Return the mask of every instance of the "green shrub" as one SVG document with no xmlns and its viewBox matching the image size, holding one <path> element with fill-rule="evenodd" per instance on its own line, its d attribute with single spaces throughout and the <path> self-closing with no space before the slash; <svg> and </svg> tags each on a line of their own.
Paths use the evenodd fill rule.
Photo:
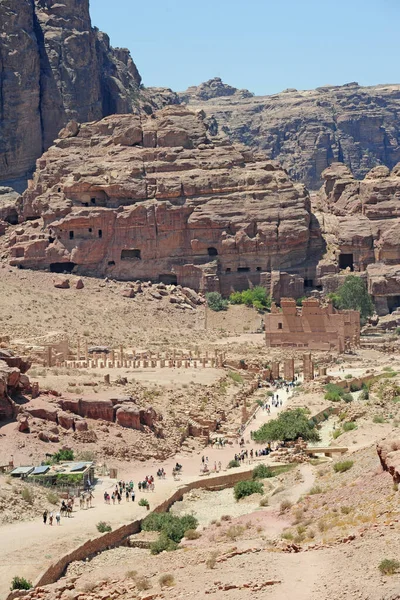
<svg viewBox="0 0 400 600">
<path fill-rule="evenodd" d="M 303 296 L 297 299 L 296 300 L 296 305 L 299 307 L 301 307 L 303 303 L 303 301 L 307 299 L 307 297 L 305 296 Z"/>
<path fill-rule="evenodd" d="M 186 531 L 197 528 L 199 522 L 191 515 L 184 515 L 180 517 L 168 512 L 163 513 L 153 513 L 144 519 L 141 526 L 144 531 L 158 531 L 165 534 L 168 538 L 177 543 L 179 543 L 184 536 Z"/>
<path fill-rule="evenodd" d="M 262 494 L 264 489 L 262 482 L 249 480 L 247 481 L 242 481 L 237 483 L 234 487 L 234 496 L 237 501 L 242 498 L 257 493 Z"/>
<path fill-rule="evenodd" d="M 301 437 L 307 441 L 319 441 L 320 437 L 315 427 L 315 423 L 308 418 L 305 410 L 300 408 L 289 410 L 283 412 L 276 418 L 261 426 L 262 427 L 253 434 L 253 439 L 257 442 L 263 443 L 264 442 L 281 440 L 284 441 L 292 441 Z"/>
<path fill-rule="evenodd" d="M 332 383 L 328 383 L 325 387 L 325 394 L 324 398 L 329 401 L 336 402 L 343 400 L 347 402 L 352 402 L 353 398 L 351 394 L 345 392 L 345 390 L 339 386 Z"/>
<path fill-rule="evenodd" d="M 228 301 L 222 298 L 221 294 L 218 292 L 210 292 L 206 294 L 207 305 L 210 309 L 217 312 L 227 310 L 228 305 Z"/>
<path fill-rule="evenodd" d="M 241 383 L 243 382 L 243 378 L 242 377 L 239 373 L 232 371 L 228 371 L 228 377 L 229 377 L 236 383 Z"/>
<path fill-rule="evenodd" d="M 359 397 L 360 400 L 369 400 L 369 391 L 367 387 L 363 387 L 362 391 Z"/>
<path fill-rule="evenodd" d="M 361 323 L 364 324 L 369 316 L 373 314 L 374 306 L 371 297 L 368 293 L 365 283 L 361 278 L 354 275 L 349 275 L 341 286 L 337 290 L 334 294 L 329 294 L 334 306 L 340 309 L 360 310 Z"/>
<path fill-rule="evenodd" d="M 73 461 L 74 459 L 74 453 L 72 450 L 68 449 L 61 449 L 55 453 L 52 457 L 51 460 L 53 463 L 57 463 L 65 461 Z"/>
<path fill-rule="evenodd" d="M 354 463 L 352 460 L 344 460 L 346 461 L 341 461 L 334 464 L 334 471 L 337 472 L 342 473 L 347 471 L 352 468 L 352 467 Z"/>
<path fill-rule="evenodd" d="M 11 591 L 16 590 L 28 590 L 32 588 L 33 587 L 32 583 L 23 577 L 21 577 L 15 576 L 12 580 L 11 586 L 10 589 Z"/>
<path fill-rule="evenodd" d="M 235 292 L 230 295 L 229 300 L 231 304 L 244 304 L 247 306 L 253 306 L 259 310 L 264 310 L 271 307 L 271 298 L 267 294 L 266 289 L 260 286 L 256 286 L 256 287 L 239 292 Z"/>
<path fill-rule="evenodd" d="M 332 434 L 333 439 L 337 439 L 343 432 L 341 429 L 337 429 L 333 431 Z"/>
<path fill-rule="evenodd" d="M 110 524 L 104 521 L 99 521 L 96 526 L 97 530 L 101 533 L 105 533 L 113 531 L 112 530 L 112 528 Z"/>
<path fill-rule="evenodd" d="M 240 467 L 240 465 L 239 461 L 232 459 L 228 464 L 228 469 L 233 468 Z"/>
<path fill-rule="evenodd" d="M 138 503 L 140 505 L 138 506 L 143 506 L 145 507 L 149 506 L 149 503 L 147 499 L 143 498 L 141 498 Z"/>
<path fill-rule="evenodd" d="M 354 422 L 348 422 L 343 424 L 343 430 L 346 432 L 357 429 L 357 424 Z"/>
<path fill-rule="evenodd" d="M 167 536 L 166 532 L 161 532 L 158 539 L 150 544 L 150 550 L 151 554 L 156 555 L 164 551 L 168 551 L 167 552 L 176 550 L 178 548 L 178 544 Z"/>
<path fill-rule="evenodd" d="M 386 423 L 385 422 L 385 420 L 383 416 L 379 415 L 375 415 L 373 418 L 373 423 L 380 424 Z"/>
<path fill-rule="evenodd" d="M 351 379 L 353 378 L 352 374 L 346 374 L 345 377 L 345 379 Z"/>
<path fill-rule="evenodd" d="M 275 474 L 273 470 L 269 467 L 263 464 L 260 464 L 253 469 L 252 476 L 253 480 L 258 479 L 270 478 L 275 476 Z"/>
<path fill-rule="evenodd" d="M 385 559 L 383 560 L 382 560 L 378 567 L 380 571 L 383 575 L 393 575 L 400 567 L 400 562 L 394 559 Z"/>
<path fill-rule="evenodd" d="M 357 392 L 361 390 L 362 388 L 362 387 L 359 383 L 355 382 L 352 382 L 350 385 L 350 391 L 353 392 Z"/>
</svg>

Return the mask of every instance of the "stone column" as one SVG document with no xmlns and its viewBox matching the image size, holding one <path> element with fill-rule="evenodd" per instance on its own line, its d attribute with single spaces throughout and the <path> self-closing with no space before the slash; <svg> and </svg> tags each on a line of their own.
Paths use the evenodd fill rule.
<svg viewBox="0 0 400 600">
<path fill-rule="evenodd" d="M 294 359 L 292 358 L 286 358 L 284 361 L 284 379 L 287 381 L 293 381 L 294 379 Z"/>
<path fill-rule="evenodd" d="M 304 381 L 310 381 L 314 379 L 314 364 L 312 360 L 311 353 L 305 353 L 307 354 L 303 354 L 303 371 Z"/>
<path fill-rule="evenodd" d="M 272 378 L 275 380 L 279 379 L 280 371 L 280 363 L 277 361 L 273 361 L 272 364 Z"/>
<path fill-rule="evenodd" d="M 52 347 L 49 345 L 47 348 L 47 366 L 50 367 L 52 366 Z"/>
</svg>

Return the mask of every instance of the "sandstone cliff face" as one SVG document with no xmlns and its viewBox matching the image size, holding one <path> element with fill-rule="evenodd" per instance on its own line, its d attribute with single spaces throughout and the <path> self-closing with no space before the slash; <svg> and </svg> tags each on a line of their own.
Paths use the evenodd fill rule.
<svg viewBox="0 0 400 600">
<path fill-rule="evenodd" d="M 14 264 L 30 268 L 49 268 L 54 271 L 73 270 L 77 273 L 108 276 L 129 280 L 141 278 L 180 284 L 197 289 L 220 290 L 226 293 L 233 289 L 247 288 L 251 283 L 269 285 L 273 270 L 305 271 L 310 263 L 313 245 L 309 195 L 302 185 L 294 185 L 276 161 L 268 161 L 242 146 L 223 143 L 211 143 L 202 115 L 178 106 L 166 108 L 146 118 L 133 115 L 108 117 L 96 123 L 79 126 L 73 122 L 64 130 L 54 146 L 38 160 L 34 181 L 24 195 L 22 218 L 29 221 L 20 232 L 8 238 Z"/>
<path fill-rule="evenodd" d="M 34 169 L 35 161 L 52 143 L 61 128 L 72 118 L 82 122 L 96 120 L 113 113 L 126 113 L 144 108 L 148 112 L 171 101 L 176 101 L 170 92 L 163 96 L 163 90 L 157 90 L 153 93 L 139 91 L 141 77 L 127 49 L 112 49 L 107 36 L 91 26 L 88 0 L 0 0 L 0 11 L 0 181 L 7 182 L 20 190 L 24 189 L 26 180 Z"/>
<path fill-rule="evenodd" d="M 372 167 L 383 164 L 392 169 L 400 160 L 400 124 L 398 118 L 400 106 L 400 85 L 380 85 L 372 87 L 361 87 L 354 83 L 342 86 L 329 86 L 308 91 L 287 90 L 279 94 L 261 97 L 253 96 L 246 90 L 237 90 L 222 83 L 220 79 L 214 79 L 179 94 L 181 100 L 196 109 L 203 109 L 207 115 L 211 127 L 210 131 L 215 135 L 227 135 L 231 140 L 242 142 L 254 148 L 265 150 L 270 158 L 279 160 L 292 178 L 302 182 L 312 189 L 318 189 L 321 184 L 321 173 L 333 162 L 338 161 L 350 166 L 355 178 L 363 178 Z"/>
<path fill-rule="evenodd" d="M 334 163 L 322 173 L 325 183 L 315 198 L 313 206 L 327 244 L 327 251 L 317 270 L 321 278 L 332 272 L 356 271 L 365 274 L 370 294 L 374 297 L 378 314 L 386 314 L 400 304 L 400 182 L 400 165 L 395 166 L 391 171 L 383 166 L 372 169 L 361 182 L 355 179 L 346 165 Z"/>
</svg>

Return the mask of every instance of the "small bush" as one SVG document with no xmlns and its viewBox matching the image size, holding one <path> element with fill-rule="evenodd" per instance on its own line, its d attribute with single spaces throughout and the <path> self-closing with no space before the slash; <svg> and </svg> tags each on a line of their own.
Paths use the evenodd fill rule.
<svg viewBox="0 0 400 600">
<path fill-rule="evenodd" d="M 351 379 L 353 378 L 352 374 L 346 374 L 345 377 L 345 379 Z"/>
<path fill-rule="evenodd" d="M 352 460 L 344 460 L 346 461 L 341 461 L 334 464 L 334 471 L 338 473 L 342 473 L 347 471 L 352 468 L 352 467 L 354 463 Z"/>
<path fill-rule="evenodd" d="M 230 521 L 232 517 L 229 515 L 222 515 L 221 517 L 221 521 Z"/>
<path fill-rule="evenodd" d="M 379 415 L 375 415 L 373 418 L 373 423 L 377 424 L 381 424 L 385 423 L 385 421 L 384 417 Z"/>
<path fill-rule="evenodd" d="M 240 465 L 239 461 L 235 460 L 231 460 L 228 464 L 228 469 L 240 467 Z"/>
<path fill-rule="evenodd" d="M 174 576 L 171 574 L 164 574 L 159 577 L 158 583 L 159 582 L 160 587 L 172 587 L 175 583 Z"/>
<path fill-rule="evenodd" d="M 281 538 L 287 540 L 293 540 L 293 533 L 290 531 L 285 531 L 281 534 Z"/>
<path fill-rule="evenodd" d="M 24 487 L 21 491 L 21 495 L 24 501 L 31 505 L 33 505 L 34 501 L 34 494 L 33 490 L 27 487 Z"/>
<path fill-rule="evenodd" d="M 32 583 L 23 577 L 21 577 L 15 576 L 12 580 L 12 581 L 10 589 L 11 591 L 16 590 L 28 590 L 32 588 Z"/>
<path fill-rule="evenodd" d="M 362 387 L 359 383 L 353 382 L 350 385 L 350 391 L 352 392 L 356 392 L 360 391 Z"/>
<path fill-rule="evenodd" d="M 275 476 L 275 474 L 273 470 L 269 467 L 263 464 L 261 464 L 256 466 L 253 470 L 252 475 L 253 480 L 259 479 L 270 478 Z"/>
<path fill-rule="evenodd" d="M 184 537 L 189 540 L 195 540 L 201 537 L 201 533 L 194 529 L 190 529 L 186 531 Z"/>
<path fill-rule="evenodd" d="M 382 560 L 378 567 L 380 571 L 383 575 L 392 575 L 400 568 L 400 564 L 399 561 L 392 559 L 386 559 Z"/>
<path fill-rule="evenodd" d="M 168 551 L 167 552 L 176 550 L 178 548 L 178 544 L 168 537 L 166 533 L 162 532 L 156 541 L 150 544 L 150 550 L 151 554 L 156 555 L 164 551 Z"/>
<path fill-rule="evenodd" d="M 264 489 L 262 483 L 258 481 L 253 481 L 249 480 L 247 481 L 242 481 L 237 483 L 234 487 L 234 496 L 237 501 L 242 498 L 257 493 L 262 494 Z"/>
<path fill-rule="evenodd" d="M 74 459 L 74 454 L 72 450 L 68 449 L 61 449 L 54 454 L 53 453 L 52 459 L 51 459 L 53 463 L 58 463 L 64 461 L 73 461 Z"/>
<path fill-rule="evenodd" d="M 57 505 L 59 501 L 59 495 L 51 491 L 50 490 L 47 494 L 47 499 L 50 504 Z"/>
<path fill-rule="evenodd" d="M 344 505 L 340 507 L 341 513 L 347 515 L 352 511 L 352 508 Z"/>
<path fill-rule="evenodd" d="M 261 498 L 260 503 L 260 507 L 265 507 L 269 505 L 269 501 L 268 497 L 264 496 L 266 497 Z"/>
<path fill-rule="evenodd" d="M 227 310 L 228 305 L 228 301 L 222 298 L 221 294 L 218 292 L 210 292 L 206 294 L 207 305 L 210 309 L 217 312 Z"/>
<path fill-rule="evenodd" d="M 284 499 L 280 504 L 280 512 L 282 513 L 288 510 L 292 507 L 292 503 L 290 500 L 286 499 Z"/>
<path fill-rule="evenodd" d="M 343 432 L 341 429 L 337 429 L 332 432 L 332 435 L 333 439 L 337 439 Z"/>
<path fill-rule="evenodd" d="M 317 485 L 315 485 L 309 490 L 308 494 L 310 495 L 314 495 L 322 493 L 323 491 L 321 487 Z"/>
<path fill-rule="evenodd" d="M 244 530 L 244 527 L 239 525 L 233 525 L 227 529 L 226 534 L 226 535 L 230 540 L 234 541 L 243 534 Z"/>
<path fill-rule="evenodd" d="M 181 541 L 187 531 L 191 529 L 194 530 L 198 527 L 198 521 L 191 515 L 184 515 L 179 517 L 168 512 L 163 513 L 153 513 L 144 519 L 141 526 L 144 531 L 158 531 L 177 544 Z"/>
<path fill-rule="evenodd" d="M 111 532 L 112 530 L 112 528 L 110 524 L 104 521 L 100 521 L 96 526 L 97 530 L 101 533 Z"/>
<path fill-rule="evenodd" d="M 138 590 L 141 591 L 149 590 L 152 587 L 150 581 L 147 577 L 143 576 L 136 578 L 135 583 Z"/>
<path fill-rule="evenodd" d="M 214 551 L 210 554 L 210 555 L 206 561 L 206 565 L 208 569 L 214 569 L 214 568 L 216 564 L 216 560 L 218 556 L 218 552 Z"/>
<path fill-rule="evenodd" d="M 149 503 L 147 499 L 143 498 L 141 498 L 138 503 L 140 507 L 141 506 L 145 506 L 145 507 L 149 506 Z"/>
<path fill-rule="evenodd" d="M 346 432 L 357 429 L 357 424 L 354 422 L 348 422 L 343 424 L 343 430 Z"/>
</svg>

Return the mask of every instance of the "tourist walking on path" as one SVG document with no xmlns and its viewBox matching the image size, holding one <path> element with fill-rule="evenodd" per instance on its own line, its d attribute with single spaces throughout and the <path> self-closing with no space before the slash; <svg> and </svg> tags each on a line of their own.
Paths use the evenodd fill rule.
<svg viewBox="0 0 400 600">
<path fill-rule="evenodd" d="M 57 525 L 60 525 L 61 516 L 59 512 L 57 512 L 56 515 L 56 519 Z"/>
<path fill-rule="evenodd" d="M 49 517 L 49 525 L 52 526 L 53 524 L 53 512 L 50 512 Z"/>
<path fill-rule="evenodd" d="M 43 523 L 46 525 L 48 513 L 47 509 L 45 509 L 43 513 Z"/>
</svg>

